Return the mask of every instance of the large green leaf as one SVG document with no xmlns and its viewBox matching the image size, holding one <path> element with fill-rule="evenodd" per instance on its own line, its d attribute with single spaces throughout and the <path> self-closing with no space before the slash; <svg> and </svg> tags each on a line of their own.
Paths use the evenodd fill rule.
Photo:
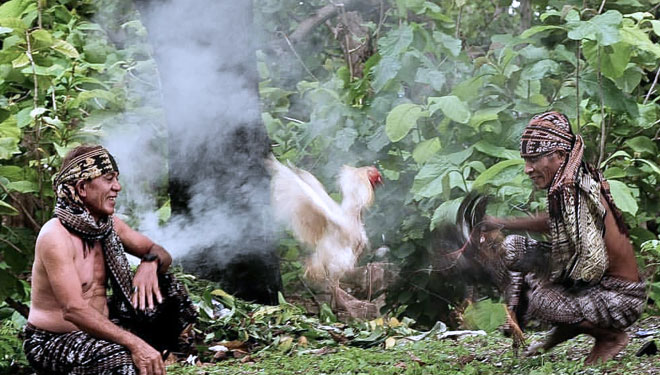
<svg viewBox="0 0 660 375">
<path fill-rule="evenodd" d="M 53 41 L 55 42 L 49 47 L 54 50 L 70 58 L 77 59 L 81 56 L 80 55 L 74 46 L 63 40 L 57 40 Z"/>
<path fill-rule="evenodd" d="M 487 155 L 498 158 L 505 159 L 517 159 L 521 156 L 518 150 L 505 149 L 507 148 L 500 146 L 493 145 L 489 142 L 485 140 L 479 140 L 474 146 L 477 150 Z"/>
<path fill-rule="evenodd" d="M 386 134 L 392 142 L 397 142 L 404 138 L 413 127 L 415 126 L 418 119 L 426 115 L 422 108 L 419 105 L 411 103 L 406 103 L 396 106 L 388 115 L 386 121 Z"/>
<path fill-rule="evenodd" d="M 387 35 L 378 40 L 379 52 L 384 57 L 395 57 L 405 51 L 409 47 L 413 40 L 413 30 L 408 24 L 402 23 L 398 29 L 388 32 Z"/>
<path fill-rule="evenodd" d="M 18 210 L 9 204 L 1 200 L 0 201 L 0 214 L 3 215 L 14 215 L 18 214 Z"/>
<path fill-rule="evenodd" d="M 8 18 L 12 17 L 16 18 L 20 17 L 23 12 L 31 2 L 30 0 L 9 0 L 0 5 L 0 18 Z"/>
<path fill-rule="evenodd" d="M 492 332 L 505 323 L 507 318 L 506 306 L 501 303 L 494 303 L 489 299 L 469 305 L 464 314 L 463 315 L 464 324 L 470 329 L 481 329 L 487 332 Z"/>
<path fill-rule="evenodd" d="M 52 46 L 53 42 L 53 38 L 51 34 L 47 30 L 41 29 L 36 30 L 29 34 L 34 40 L 33 48 L 37 49 L 43 47 L 48 47 Z"/>
<path fill-rule="evenodd" d="M 504 171 L 509 168 L 519 168 L 526 162 L 521 158 L 516 159 L 512 159 L 499 162 L 489 168 L 478 176 L 475 180 L 473 184 L 473 188 L 477 189 L 487 184 L 491 184 L 495 181 L 497 176 Z"/>
<path fill-rule="evenodd" d="M 390 81 L 397 76 L 398 73 L 402 66 L 401 62 L 397 57 L 389 56 L 384 56 L 378 63 L 374 68 L 373 71 L 374 78 L 372 82 L 372 87 L 376 93 L 380 92 L 383 88 L 387 86 Z"/>
<path fill-rule="evenodd" d="M 526 80 L 538 80 L 543 78 L 549 73 L 553 73 L 557 71 L 559 67 L 559 64 L 553 60 L 547 59 L 537 62 L 530 66 L 524 68 L 521 74 L 521 79 Z"/>
<path fill-rule="evenodd" d="M 0 176 L 7 178 L 10 181 L 18 181 L 23 179 L 24 175 L 23 168 L 19 167 L 20 166 L 8 165 L 4 166 L 0 165 Z"/>
<path fill-rule="evenodd" d="M 484 108 L 478 110 L 471 116 L 469 124 L 477 130 L 481 124 L 485 122 L 498 120 L 498 114 L 510 106 L 507 104 L 499 107 Z"/>
<path fill-rule="evenodd" d="M 538 26 L 534 26 L 526 30 L 521 34 L 521 38 L 528 38 L 538 33 L 550 30 L 562 30 L 565 28 L 561 26 L 547 25 L 540 25 Z"/>
<path fill-rule="evenodd" d="M 437 91 L 441 91 L 446 81 L 445 73 L 438 70 L 426 69 L 427 68 L 418 69 L 415 77 L 415 81 L 417 82 L 429 84 L 433 89 Z"/>
<path fill-rule="evenodd" d="M 73 100 L 70 106 L 75 107 L 91 99 L 98 98 L 106 100 L 110 102 L 116 102 L 117 99 L 114 94 L 105 90 L 96 89 L 92 90 L 81 92 L 75 100 Z"/>
<path fill-rule="evenodd" d="M 11 159 L 13 155 L 21 153 L 18 147 L 18 140 L 15 138 L 9 137 L 0 137 L 0 159 Z"/>
<path fill-rule="evenodd" d="M 434 138 L 420 142 L 415 148 L 412 155 L 415 161 L 420 164 L 425 162 L 441 149 L 441 143 L 439 137 L 434 137 Z"/>
<path fill-rule="evenodd" d="M 434 212 L 431 220 L 429 229 L 432 230 L 440 223 L 455 223 L 456 217 L 457 212 L 460 205 L 463 200 L 463 197 L 443 202 Z"/>
<path fill-rule="evenodd" d="M 590 66 L 596 69 L 600 68 L 603 75 L 614 80 L 622 76 L 630 60 L 632 53 L 632 46 L 625 42 L 620 42 L 612 45 L 607 48 L 600 48 L 600 54 L 598 43 L 593 41 L 585 41 L 583 44 L 583 52 Z"/>
<path fill-rule="evenodd" d="M 623 41 L 629 44 L 637 47 L 640 51 L 653 53 L 656 59 L 660 57 L 660 46 L 652 41 L 651 40 L 646 32 L 640 29 L 636 26 L 624 26 L 621 30 L 621 36 Z"/>
<path fill-rule="evenodd" d="M 632 138 L 625 141 L 624 144 L 632 149 L 636 153 L 642 155 L 649 154 L 653 156 L 657 156 L 657 147 L 652 139 L 648 137 L 644 136 L 639 136 Z"/>
<path fill-rule="evenodd" d="M 437 31 L 433 32 L 433 39 L 441 44 L 452 56 L 456 57 L 460 54 L 462 46 L 462 41 L 444 33 Z"/>
<path fill-rule="evenodd" d="M 450 95 L 451 96 L 435 97 L 429 97 L 428 99 L 429 111 L 432 116 L 438 109 L 442 111 L 444 115 L 457 122 L 465 124 L 470 120 L 470 112 L 468 106 L 456 96 Z"/>
<path fill-rule="evenodd" d="M 578 40 L 587 39 L 596 41 L 603 46 L 608 46 L 618 42 L 621 39 L 619 33 L 619 26 L 623 18 L 621 14 L 615 10 L 609 10 L 603 14 L 598 15 L 588 20 L 582 21 L 570 22 L 566 25 L 571 29 L 568 33 L 569 39 Z"/>
<path fill-rule="evenodd" d="M 18 181 L 14 182 L 10 182 L 8 185 L 7 183 L 7 188 L 11 191 L 15 191 L 21 193 L 31 193 L 38 192 L 38 186 L 36 183 L 29 181 Z"/>
<path fill-rule="evenodd" d="M 616 205 L 621 211 L 629 213 L 634 216 L 638 210 L 638 205 L 636 199 L 635 199 L 631 190 L 626 184 L 620 181 L 616 180 L 609 180 L 610 190 L 613 198 Z"/>
</svg>

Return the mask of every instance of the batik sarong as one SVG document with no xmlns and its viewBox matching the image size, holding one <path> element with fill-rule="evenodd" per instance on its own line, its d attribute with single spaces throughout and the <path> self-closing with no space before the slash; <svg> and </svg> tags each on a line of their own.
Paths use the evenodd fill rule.
<svg viewBox="0 0 660 375">
<path fill-rule="evenodd" d="M 67 333 L 57 333 L 41 330 L 29 324 L 25 328 L 24 351 L 31 366 L 38 375 L 137 375 L 138 372 L 133 363 L 130 352 L 124 347 L 118 344 L 95 338 L 83 331 L 75 331 Z"/>
<path fill-rule="evenodd" d="M 550 244 L 518 235 L 510 235 L 504 240 L 503 245 L 507 267 L 526 275 L 519 290 L 525 290 L 525 295 L 514 296 L 526 299 L 525 307 L 526 319 L 533 319 L 552 324 L 571 324 L 586 320 L 600 327 L 622 329 L 634 323 L 641 315 L 646 298 L 645 281 L 632 282 L 608 276 L 602 277 L 599 282 L 593 285 L 568 280 L 564 283 L 550 281 L 547 276 L 547 268 Z"/>
</svg>

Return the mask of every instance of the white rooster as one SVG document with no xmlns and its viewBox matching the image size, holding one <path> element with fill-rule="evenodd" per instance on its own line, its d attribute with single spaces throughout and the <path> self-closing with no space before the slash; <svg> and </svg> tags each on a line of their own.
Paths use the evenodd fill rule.
<svg viewBox="0 0 660 375">
<path fill-rule="evenodd" d="M 338 179 L 338 184 L 342 194 L 342 202 L 339 204 L 328 195 L 323 186 L 313 175 L 306 171 L 293 166 L 287 167 L 271 156 L 267 163 L 272 175 L 271 185 L 272 191 L 271 201 L 276 218 L 289 226 L 297 240 L 312 248 L 313 252 L 306 261 L 305 278 L 323 284 L 335 293 L 341 278 L 346 272 L 353 269 L 359 256 L 368 242 L 361 216 L 362 210 L 373 204 L 374 188 L 383 183 L 381 175 L 375 167 L 371 166 L 356 168 L 344 165 L 341 169 Z"/>
</svg>

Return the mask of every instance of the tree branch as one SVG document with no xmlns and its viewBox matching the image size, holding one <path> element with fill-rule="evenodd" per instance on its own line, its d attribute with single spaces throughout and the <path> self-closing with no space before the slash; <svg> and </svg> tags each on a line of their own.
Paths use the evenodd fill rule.
<svg viewBox="0 0 660 375">
<path fill-rule="evenodd" d="M 21 302 L 17 301 L 10 297 L 7 297 L 4 301 L 7 305 L 22 315 L 23 317 L 28 318 L 29 312 L 29 307 Z"/>
<path fill-rule="evenodd" d="M 294 32 L 291 33 L 288 38 L 290 42 L 295 45 L 306 38 L 308 34 L 327 20 L 335 16 L 340 12 L 342 7 L 346 11 L 368 8 L 378 6 L 380 5 L 380 1 L 372 0 L 346 0 L 339 4 L 330 4 L 318 9 L 315 15 L 302 21 Z"/>
<path fill-rule="evenodd" d="M 646 96 L 645 97 L 643 104 L 646 104 L 650 96 L 654 90 L 655 86 L 657 83 L 660 73 L 660 68 L 658 68 L 653 82 Z"/>
<path fill-rule="evenodd" d="M 41 230 L 41 226 L 37 222 L 19 200 L 11 194 L 7 187 L 1 182 L 0 181 L 0 186 L 9 197 L 16 203 L 33 226 L 36 232 L 38 232 Z"/>
<path fill-rule="evenodd" d="M 599 89 L 601 105 L 601 130 L 600 149 L 598 161 L 597 166 L 600 166 L 604 159 L 605 153 L 605 142 L 607 134 L 606 131 L 606 125 L 604 109 L 603 87 L 602 83 L 601 60 L 600 45 L 598 48 L 598 61 L 599 59 L 598 79 Z"/>
</svg>

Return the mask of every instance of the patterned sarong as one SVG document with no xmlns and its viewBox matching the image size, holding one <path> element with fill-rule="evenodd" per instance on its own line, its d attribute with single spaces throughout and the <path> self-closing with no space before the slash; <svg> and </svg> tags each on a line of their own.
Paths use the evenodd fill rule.
<svg viewBox="0 0 660 375">
<path fill-rule="evenodd" d="M 124 347 L 118 344 L 95 338 L 83 331 L 75 331 L 67 333 L 54 333 L 39 329 L 28 323 L 25 329 L 24 351 L 31 366 L 39 375 L 137 375 L 138 372 L 133 363 L 130 352 Z"/>
<path fill-rule="evenodd" d="M 525 296 L 526 300 L 526 319 L 535 319 L 552 324 L 571 324 L 586 320 L 600 327 L 606 328 L 611 327 L 621 329 L 633 324 L 641 315 L 646 298 L 645 281 L 631 282 L 604 275 L 596 285 L 571 282 L 564 284 L 547 280 L 547 262 L 549 244 L 518 235 L 509 235 L 503 242 L 507 266 L 512 270 L 526 274 L 520 288 L 528 291 Z"/>
</svg>

